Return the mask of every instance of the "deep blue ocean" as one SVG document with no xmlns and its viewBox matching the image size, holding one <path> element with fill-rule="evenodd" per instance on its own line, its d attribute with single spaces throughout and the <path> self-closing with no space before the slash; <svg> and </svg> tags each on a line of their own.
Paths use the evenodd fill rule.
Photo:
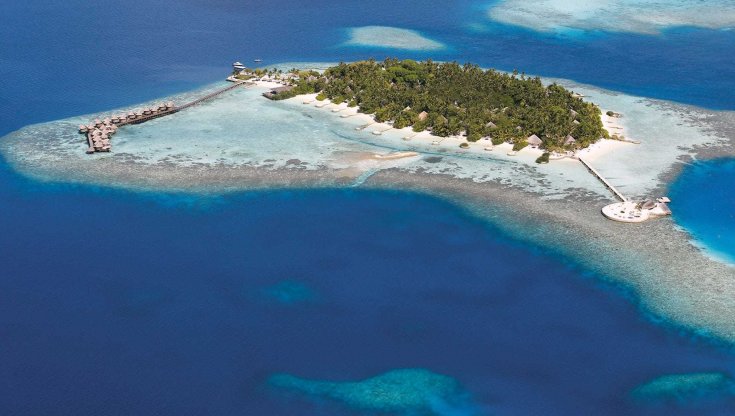
<svg viewBox="0 0 735 416">
<path fill-rule="evenodd" d="M 574 262 L 518 242 L 446 201 L 409 193 L 344 190 L 257 192 L 211 197 L 126 192 L 93 187 L 40 183 L 19 176 L 0 160 L 0 415 L 366 415 L 322 399 L 286 396 L 268 386 L 268 377 L 280 372 L 317 380 L 360 380 L 397 369 L 422 368 L 456 379 L 468 395 L 466 407 L 438 413 L 444 415 L 735 415 L 735 398 L 720 397 L 674 402 L 641 402 L 630 399 L 631 388 L 661 374 L 710 371 L 735 372 L 733 351 L 650 322 L 625 289 L 604 285 Z M 257 2 L 227 0 L 55 2 L 29 0 L 4 4 L 0 23 L 0 135 L 34 123 L 131 104 L 221 80 L 232 61 L 262 58 L 265 64 L 289 61 L 332 61 L 391 56 L 471 61 L 487 66 L 571 79 L 621 91 L 719 109 L 734 109 L 735 32 L 684 28 L 655 35 L 597 33 L 563 38 L 494 23 L 482 34 L 465 28 L 482 11 L 480 2 L 359 1 Z M 675 207 L 676 220 L 719 251 L 732 250 L 733 196 L 732 161 L 718 161 L 689 168 L 671 191 L 677 204 L 695 192 L 702 198 Z M 383 25 L 415 29 L 450 46 L 449 50 L 431 55 L 364 48 L 343 48 L 345 27 Z M 692 214 L 702 204 L 708 207 L 706 218 Z"/>
<path fill-rule="evenodd" d="M 676 202 L 677 209 L 673 213 L 678 224 L 682 225 L 694 236 L 697 241 L 704 242 L 714 256 L 735 265 L 735 198 L 732 194 L 735 187 L 735 159 L 716 159 L 707 161 L 701 161 L 687 167 L 676 182 L 672 186 L 670 192 L 671 196 Z"/>
</svg>

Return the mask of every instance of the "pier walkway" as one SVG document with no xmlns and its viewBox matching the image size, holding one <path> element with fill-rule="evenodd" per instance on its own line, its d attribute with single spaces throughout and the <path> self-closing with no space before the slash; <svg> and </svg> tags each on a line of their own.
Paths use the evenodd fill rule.
<svg viewBox="0 0 735 416">
<path fill-rule="evenodd" d="M 596 177 L 617 197 L 623 202 L 628 202 L 628 198 L 627 198 L 595 169 L 586 161 L 580 157 L 578 157 L 578 160 Z"/>
<path fill-rule="evenodd" d="M 233 84 L 198 98 L 192 101 L 176 107 L 173 102 L 162 104 L 158 107 L 148 108 L 140 112 L 131 112 L 127 115 L 113 116 L 102 121 L 98 119 L 94 122 L 86 126 L 83 125 L 79 126 L 79 132 L 86 135 L 89 147 L 86 153 L 91 154 L 98 152 L 109 152 L 111 148 L 110 140 L 112 136 L 118 128 L 126 125 L 143 123 L 150 120 L 173 114 L 201 103 L 214 98 L 226 92 L 246 84 L 253 85 L 249 81 L 233 81 Z"/>
<path fill-rule="evenodd" d="M 245 84 L 254 85 L 247 81 L 238 81 L 225 88 L 216 91 L 190 102 L 178 107 L 174 112 L 177 112 L 196 105 L 200 103 L 211 99 L 225 92 L 229 91 L 238 87 Z"/>
</svg>

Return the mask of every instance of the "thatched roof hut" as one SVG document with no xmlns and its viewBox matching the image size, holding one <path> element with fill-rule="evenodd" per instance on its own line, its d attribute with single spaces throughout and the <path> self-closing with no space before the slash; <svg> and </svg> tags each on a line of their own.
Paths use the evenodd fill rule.
<svg viewBox="0 0 735 416">
<path fill-rule="evenodd" d="M 278 95 L 281 94 L 291 91 L 294 87 L 292 86 L 284 86 L 282 87 L 278 87 L 274 88 L 267 92 L 262 94 L 267 98 L 272 99 Z"/>
<path fill-rule="evenodd" d="M 425 121 L 427 119 L 428 115 L 429 114 L 425 111 L 423 111 L 418 115 L 418 119 L 421 121 Z"/>
<path fill-rule="evenodd" d="M 529 136 L 526 140 L 528 144 L 534 147 L 537 147 L 544 143 L 543 142 L 537 135 L 533 134 L 534 135 Z"/>
<path fill-rule="evenodd" d="M 569 135 L 567 136 L 566 137 L 564 143 L 565 146 L 568 146 L 576 144 L 576 140 L 573 136 Z"/>
</svg>

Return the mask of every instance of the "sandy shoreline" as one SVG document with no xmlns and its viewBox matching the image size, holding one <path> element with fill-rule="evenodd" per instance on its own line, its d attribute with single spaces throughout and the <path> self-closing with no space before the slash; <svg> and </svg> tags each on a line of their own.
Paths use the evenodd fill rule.
<svg viewBox="0 0 735 416">
<path fill-rule="evenodd" d="M 372 121 L 369 115 L 356 114 L 356 109 L 329 104 L 317 109 L 309 96 L 281 102 L 257 101 L 256 117 L 262 109 L 279 109 L 273 120 L 285 114 L 302 114 L 292 127 L 298 132 L 308 120 L 316 144 L 329 132 L 329 143 L 308 154 L 254 147 L 253 136 L 229 139 L 197 151 L 197 157 L 179 155 L 174 147 L 181 143 L 181 133 L 164 120 L 146 127 L 146 131 L 158 131 L 171 137 L 140 155 L 124 151 L 140 145 L 138 139 L 121 133 L 118 153 L 88 158 L 74 129 L 80 118 L 30 126 L 0 140 L 0 150 L 9 164 L 23 174 L 42 181 L 71 182 L 140 190 L 217 194 L 254 189 L 357 187 L 421 192 L 455 201 L 513 236 L 577 260 L 600 275 L 626 284 L 638 293 L 645 308 L 658 316 L 702 334 L 735 342 L 735 268 L 708 258 L 670 218 L 633 226 L 604 220 L 598 211 L 613 198 L 576 160 L 560 160 L 540 167 L 533 162 L 542 152 L 537 149 L 525 149 L 516 156 L 507 156 L 506 144 L 487 151 L 483 142 L 473 143 L 468 150 L 459 149 L 460 138 L 435 139 L 427 133 L 414 134 L 410 129 L 398 131 Z M 621 130 L 641 141 L 640 145 L 609 140 L 594 145 L 585 157 L 633 196 L 664 192 L 668 182 L 681 167 L 681 160 L 735 154 L 731 138 L 735 136 L 735 116 L 730 112 L 715 112 L 616 94 L 573 84 L 587 95 L 596 94 L 611 105 L 602 106 L 623 113 L 623 118 L 607 121 L 620 123 Z M 197 114 L 210 118 L 208 111 L 224 105 L 243 106 L 235 95 L 209 107 L 190 110 L 179 119 L 198 123 Z M 668 125 L 674 121 L 658 111 L 666 107 L 682 124 L 656 136 L 657 127 L 651 120 Z M 234 152 L 227 148 L 242 139 L 249 145 Z M 260 96 L 254 91 L 236 93 L 251 97 Z M 354 129 L 369 124 L 362 132 Z"/>
<path fill-rule="evenodd" d="M 434 135 L 428 131 L 414 132 L 411 127 L 396 129 L 391 124 L 374 121 L 373 115 L 360 113 L 358 107 L 349 107 L 347 103 L 335 104 L 328 99 L 321 101 L 316 100 L 317 93 L 297 96 L 286 101 L 310 106 L 324 111 L 333 113 L 344 121 L 349 120 L 350 125 L 357 123 L 355 130 L 360 130 L 378 137 L 386 136 L 388 140 L 399 138 L 404 141 L 404 145 L 421 146 L 427 149 L 458 148 L 461 143 L 468 143 L 469 147 L 462 152 L 490 155 L 518 156 L 526 162 L 530 159 L 534 161 L 545 152 L 540 149 L 528 146 L 519 152 L 512 152 L 512 145 L 508 143 L 494 145 L 488 140 L 483 139 L 476 142 L 468 142 L 464 136 L 456 136 L 442 137 Z M 629 144 L 614 140 L 601 140 L 586 149 L 584 154 L 591 160 L 602 157 L 607 153 L 616 149 L 619 144 Z M 625 134 L 625 129 L 616 118 L 607 116 L 603 113 L 603 123 L 607 129 L 614 131 L 618 134 Z M 258 82 L 259 85 L 271 88 L 270 83 Z"/>
</svg>

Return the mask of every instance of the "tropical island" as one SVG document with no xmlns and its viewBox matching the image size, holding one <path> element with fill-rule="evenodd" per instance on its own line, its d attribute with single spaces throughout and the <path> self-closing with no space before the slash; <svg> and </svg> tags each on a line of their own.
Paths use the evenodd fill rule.
<svg viewBox="0 0 735 416">
<path fill-rule="evenodd" d="M 510 158 L 511 145 L 503 144 L 488 150 L 489 139 L 473 143 L 463 136 L 437 138 L 428 132 L 417 133 L 374 121 L 366 98 L 381 96 L 356 93 L 337 106 L 326 98 L 334 86 L 326 86 L 331 72 L 351 66 L 309 62 L 280 64 L 277 70 L 237 70 L 228 84 L 218 82 L 196 90 L 124 107 L 28 126 L 0 139 L 0 153 L 14 170 L 42 181 L 90 184 L 128 189 L 211 194 L 244 190 L 348 188 L 412 191 L 456 201 L 507 232 L 584 261 L 593 270 L 629 285 L 639 295 L 643 306 L 652 313 L 694 330 L 702 329 L 729 342 L 735 340 L 735 287 L 732 268 L 704 254 L 701 249 L 691 244 L 691 236 L 669 221 L 649 221 L 634 227 L 622 227 L 615 221 L 600 221 L 600 210 L 611 202 L 609 189 L 591 176 L 581 161 L 589 162 L 642 211 L 654 203 L 635 201 L 650 195 L 663 195 L 685 160 L 732 154 L 732 114 L 715 112 L 652 99 L 643 99 L 566 80 L 542 80 L 547 85 L 555 82 L 572 92 L 572 110 L 582 99 L 601 105 L 599 116 L 612 137 L 619 133 L 641 141 L 600 140 L 568 157 L 542 167 L 533 162 L 543 151 L 529 148 Z M 114 147 L 110 152 L 84 153 L 89 144 L 78 127 L 109 128 L 116 115 L 130 121 L 113 135 Z M 488 113 L 500 117 L 517 117 L 524 105 Z M 278 101 L 261 100 L 263 93 L 277 92 L 275 99 L 294 97 Z M 323 80 L 321 91 L 307 94 L 311 85 Z M 537 81 L 519 82 L 511 84 L 537 89 Z M 396 158 L 396 151 L 413 151 L 415 156 Z M 173 103 L 175 111 L 159 111 L 163 103 Z M 431 113 L 414 103 L 408 111 Z M 622 118 L 607 114 L 607 109 L 625 112 Z M 466 69 L 450 64 L 442 64 L 462 74 Z M 538 132 L 519 122 L 526 132 Z M 468 73 L 486 73 L 467 69 Z"/>
<path fill-rule="evenodd" d="M 320 101 L 328 99 L 335 104 L 347 103 L 349 107 L 357 107 L 359 112 L 373 115 L 377 122 L 392 124 L 395 129 L 410 127 L 416 132 L 427 131 L 438 137 L 463 136 L 471 143 L 486 138 L 494 144 L 513 143 L 515 152 L 530 144 L 547 150 L 560 152 L 584 148 L 600 139 L 610 137 L 603 126 L 600 109 L 594 104 L 586 102 L 579 96 L 557 84 L 544 85 L 540 78 L 483 69 L 474 64 L 439 63 L 429 60 L 421 62 L 410 60 L 387 59 L 381 62 L 372 60 L 341 64 L 328 68 L 324 72 L 292 70 L 288 76 L 291 85 L 268 98 L 280 100 L 303 94 L 318 93 L 316 99 Z M 245 69 L 234 74 L 240 79 L 247 80 L 264 74 Z"/>
</svg>

